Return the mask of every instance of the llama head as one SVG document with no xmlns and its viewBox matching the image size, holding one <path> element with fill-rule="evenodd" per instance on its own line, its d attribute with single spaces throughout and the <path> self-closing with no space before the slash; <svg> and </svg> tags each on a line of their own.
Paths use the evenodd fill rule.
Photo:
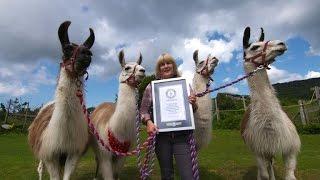
<svg viewBox="0 0 320 180">
<path fill-rule="evenodd" d="M 212 57 L 210 53 L 205 60 L 198 61 L 198 50 L 195 50 L 193 54 L 193 58 L 195 62 L 196 67 L 196 71 L 197 73 L 203 75 L 201 76 L 209 77 L 213 74 L 214 70 L 217 65 L 219 61 L 216 57 Z"/>
<path fill-rule="evenodd" d="M 131 86 L 136 87 L 138 87 L 137 86 L 145 76 L 145 69 L 140 65 L 142 61 L 142 57 L 141 52 L 136 62 L 132 62 L 128 63 L 125 62 L 124 53 L 122 49 L 119 54 L 119 60 L 122 70 L 120 74 L 119 79 L 120 83 L 125 83 Z"/>
<path fill-rule="evenodd" d="M 64 67 L 69 75 L 73 77 L 76 77 L 84 75 L 91 62 L 91 59 L 92 53 L 90 50 L 94 42 L 95 38 L 93 30 L 89 27 L 90 33 L 90 35 L 84 43 L 80 45 L 78 45 L 74 43 L 70 43 L 68 35 L 68 30 L 69 26 L 71 23 L 70 21 L 66 21 L 60 25 L 58 32 L 59 39 L 62 47 L 63 55 L 61 65 L 61 67 Z"/>
<path fill-rule="evenodd" d="M 257 42 L 249 43 L 250 35 L 250 27 L 246 27 L 245 31 L 244 32 L 243 40 L 244 58 L 245 62 L 249 62 L 255 64 L 258 68 L 258 66 L 262 65 L 266 67 L 270 64 L 274 62 L 276 57 L 282 55 L 287 49 L 285 44 L 283 41 L 277 40 L 264 41 L 264 33 L 263 28 L 261 28 L 261 32 L 259 40 Z"/>
</svg>

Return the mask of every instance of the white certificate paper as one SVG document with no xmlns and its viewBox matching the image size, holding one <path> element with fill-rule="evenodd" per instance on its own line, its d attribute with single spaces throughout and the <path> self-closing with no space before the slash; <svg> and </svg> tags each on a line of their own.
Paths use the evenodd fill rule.
<svg viewBox="0 0 320 180">
<path fill-rule="evenodd" d="M 159 93 L 160 97 L 162 97 L 160 100 L 160 107 L 161 121 L 164 122 L 171 122 L 179 120 L 186 120 L 186 114 L 185 110 L 183 93 L 183 89 L 181 84 L 176 84 L 178 85 L 174 85 L 162 87 L 159 88 Z"/>
</svg>

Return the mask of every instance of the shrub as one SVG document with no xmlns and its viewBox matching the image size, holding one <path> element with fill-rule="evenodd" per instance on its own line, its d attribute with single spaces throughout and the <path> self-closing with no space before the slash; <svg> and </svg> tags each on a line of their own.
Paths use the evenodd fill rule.
<svg viewBox="0 0 320 180">
<path fill-rule="evenodd" d="M 320 134 L 320 124 L 310 124 L 306 125 L 299 125 L 295 127 L 297 127 L 297 131 L 301 134 Z"/>
</svg>

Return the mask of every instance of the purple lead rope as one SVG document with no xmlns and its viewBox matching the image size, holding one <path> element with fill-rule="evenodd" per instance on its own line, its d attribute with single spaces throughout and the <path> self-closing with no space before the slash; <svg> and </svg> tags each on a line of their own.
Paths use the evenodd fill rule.
<svg viewBox="0 0 320 180">
<path fill-rule="evenodd" d="M 196 93 L 197 98 L 198 97 L 201 97 L 207 94 L 227 87 L 237 83 L 247 78 L 252 76 L 258 72 L 258 71 L 263 69 L 266 68 L 262 65 L 261 65 L 251 72 L 250 72 L 242 77 L 235 80 L 231 82 L 221 86 L 213 89 L 209 89 L 210 85 L 210 83 L 211 81 L 208 82 L 206 86 L 206 90 L 202 92 L 198 93 Z"/>
<path fill-rule="evenodd" d="M 195 139 L 193 134 L 192 132 L 189 136 L 189 140 L 191 156 L 192 165 L 193 179 L 195 180 L 199 180 L 199 173 L 198 164 L 197 155 Z"/>
</svg>

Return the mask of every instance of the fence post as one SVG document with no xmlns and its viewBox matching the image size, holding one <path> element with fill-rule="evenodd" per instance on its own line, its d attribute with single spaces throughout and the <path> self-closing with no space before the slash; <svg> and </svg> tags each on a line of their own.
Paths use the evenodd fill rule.
<svg viewBox="0 0 320 180">
<path fill-rule="evenodd" d="M 318 100 L 318 104 L 320 107 L 320 87 L 316 86 L 315 85 L 314 89 L 316 97 L 317 102 Z"/>
<path fill-rule="evenodd" d="M 26 129 L 25 128 L 26 123 L 27 119 L 27 116 L 29 108 L 29 103 L 28 101 L 25 107 L 25 113 L 24 122 L 22 130 Z"/>
<path fill-rule="evenodd" d="M 303 125 L 306 125 L 307 120 L 306 122 L 306 116 L 304 106 L 304 104 L 302 100 L 300 100 L 298 101 L 299 105 L 300 113 L 301 121 Z"/>
<path fill-rule="evenodd" d="M 219 110 L 217 102 L 217 98 L 215 98 L 215 104 L 216 112 L 217 122 L 220 121 Z"/>
<path fill-rule="evenodd" d="M 243 106 L 246 111 L 247 108 L 244 96 L 242 95 Z"/>
</svg>

